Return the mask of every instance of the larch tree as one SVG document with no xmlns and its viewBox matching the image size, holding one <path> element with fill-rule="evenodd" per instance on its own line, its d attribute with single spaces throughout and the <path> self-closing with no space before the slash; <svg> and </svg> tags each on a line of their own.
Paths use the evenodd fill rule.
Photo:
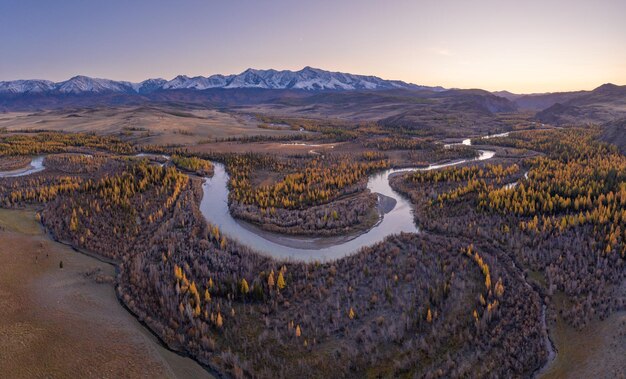
<svg viewBox="0 0 626 379">
<path fill-rule="evenodd" d="M 283 289 L 286 287 L 286 283 L 284 278 L 282 270 L 281 272 L 280 270 L 277 281 L 277 285 L 278 289 Z"/>
</svg>

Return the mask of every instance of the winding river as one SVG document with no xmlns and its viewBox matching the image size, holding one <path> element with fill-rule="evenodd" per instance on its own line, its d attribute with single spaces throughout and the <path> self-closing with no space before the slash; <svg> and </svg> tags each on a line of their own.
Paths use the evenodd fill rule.
<svg viewBox="0 0 626 379">
<path fill-rule="evenodd" d="M 473 161 L 488 160 L 496 154 L 492 151 L 479 150 L 479 156 L 474 159 L 466 159 L 419 168 L 390 169 L 371 175 L 366 186 L 373 193 L 378 194 L 379 200 L 380 220 L 370 229 L 361 233 L 348 236 L 328 237 L 313 237 L 291 236 L 265 231 L 254 225 L 232 218 L 228 208 L 228 185 L 229 177 L 222 163 L 213 162 L 215 168 L 213 177 L 206 179 L 203 185 L 203 198 L 200 205 L 201 212 L 208 222 L 218 226 L 226 236 L 254 249 L 259 252 L 277 259 L 283 259 L 299 261 L 325 261 L 338 259 L 381 241 L 388 236 L 402 232 L 415 233 L 420 231 L 414 222 L 412 207 L 407 199 L 392 189 L 389 183 L 389 177 L 394 174 L 411 171 L 429 171 L 462 164 Z M 15 177 L 33 174 L 44 170 L 44 155 L 33 158 L 29 167 L 11 171 L 0 172 L 0 177 Z M 471 144 L 471 140 L 464 140 L 463 145 Z M 138 154 L 141 158 L 149 154 Z M 163 159 L 170 159 L 167 155 Z"/>
<path fill-rule="evenodd" d="M 203 185 L 203 198 L 200 205 L 200 210 L 208 222 L 218 226 L 225 235 L 261 253 L 275 258 L 302 261 L 325 261 L 338 259 L 381 241 L 388 236 L 402 232 L 415 233 L 420 231 L 414 222 L 412 207 L 407 199 L 393 190 L 389 184 L 389 177 L 394 174 L 411 171 L 428 171 L 458 165 L 472 161 L 487 160 L 495 155 L 494 151 L 479 150 L 479 156 L 474 159 L 466 159 L 419 168 L 390 169 L 370 176 L 366 187 L 373 193 L 378 194 L 380 217 L 379 221 L 369 230 L 348 236 L 330 237 L 308 237 L 284 235 L 265 231 L 254 225 L 232 218 L 228 208 L 228 185 L 229 177 L 223 164 L 213 161 L 215 168 L 213 177 L 206 179 Z M 44 170 L 44 156 L 38 156 L 33 158 L 29 167 L 10 171 L 0 172 L 0 177 L 15 177 L 33 174 Z M 460 144 L 471 145 L 471 139 L 465 139 Z M 137 156 L 150 158 L 151 154 L 137 154 Z M 482 138 L 507 135 L 501 134 Z M 167 160 L 169 156 L 161 156 Z"/>
<path fill-rule="evenodd" d="M 479 156 L 474 159 L 467 159 L 441 164 L 434 164 L 424 168 L 390 169 L 370 176 L 366 187 L 372 192 L 379 194 L 379 203 L 385 203 L 385 214 L 374 227 L 363 233 L 347 237 L 302 237 L 290 236 L 265 231 L 254 225 L 232 218 L 228 208 L 228 185 L 229 177 L 223 164 L 214 162 L 214 174 L 212 178 L 207 178 L 203 186 L 204 195 L 200 207 L 201 212 L 209 223 L 217 225 L 222 233 L 259 252 L 277 259 L 285 259 L 299 261 L 325 261 L 338 259 L 355 252 L 362 248 L 379 242 L 388 236 L 402 232 L 415 233 L 419 230 L 414 222 L 412 207 L 409 201 L 390 187 L 388 178 L 393 174 L 410 171 L 428 171 L 457 165 L 472 161 L 491 159 L 496 154 L 492 151 L 479 150 Z"/>
<path fill-rule="evenodd" d="M 29 166 L 15 170 L 0 172 L 0 178 L 5 177 L 17 177 L 24 176 L 36 173 L 45 170 L 45 167 L 43 163 L 45 156 L 38 156 L 33 158 Z"/>
<path fill-rule="evenodd" d="M 382 241 L 387 236 L 403 232 L 414 233 L 420 231 L 414 222 L 412 207 L 407 199 L 392 189 L 389 183 L 390 176 L 399 173 L 413 171 L 429 171 L 462 164 L 467 162 L 487 160 L 495 156 L 495 151 L 479 150 L 479 157 L 472 159 L 466 159 L 419 168 L 390 169 L 370 176 L 367 185 L 370 192 L 379 194 L 379 207 L 384 214 L 376 225 L 366 232 L 349 237 L 294 237 L 265 231 L 251 224 L 236 220 L 231 216 L 228 207 L 228 185 L 229 177 L 223 164 L 214 161 L 214 175 L 203 182 L 203 197 L 200 207 L 201 212 L 208 222 L 218 226 L 225 235 L 261 253 L 275 258 L 302 261 L 321 261 L 334 260 L 351 254 L 366 246 Z M 0 172 L 0 178 L 15 177 L 30 175 L 44 170 L 44 156 L 37 156 L 32 159 L 29 167 L 10 171 Z M 548 352 L 548 360 L 536 374 L 541 374 L 557 356 L 547 330 L 544 305 L 541 314 L 542 328 Z M 458 145 L 472 145 L 472 139 L 465 139 L 461 142 L 443 145 L 447 147 Z M 503 133 L 479 138 L 484 139 L 505 136 L 509 133 Z M 136 156 L 149 158 L 152 154 L 139 154 Z M 518 183 L 510 183 L 506 188 L 514 188 Z M 162 159 L 169 160 L 169 156 L 162 155 Z M 523 177 L 528 178 L 528 172 Z"/>
</svg>

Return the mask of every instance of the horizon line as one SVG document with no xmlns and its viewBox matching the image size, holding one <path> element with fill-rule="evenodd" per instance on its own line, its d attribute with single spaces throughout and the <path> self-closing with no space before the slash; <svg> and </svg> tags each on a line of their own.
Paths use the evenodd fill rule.
<svg viewBox="0 0 626 379">
<path fill-rule="evenodd" d="M 0 82 L 33 81 L 44 81 L 51 82 L 55 84 L 62 83 L 78 77 L 83 77 L 100 80 L 108 80 L 116 82 L 124 82 L 132 84 L 138 84 L 150 80 L 164 80 L 168 82 L 182 76 L 192 79 L 197 78 L 208 78 L 214 76 L 233 76 L 240 75 L 250 70 L 259 71 L 292 72 L 294 73 L 308 69 L 318 70 L 330 73 L 345 74 L 367 77 L 373 77 L 387 81 L 399 81 L 411 85 L 434 88 L 439 87 L 448 90 L 483 90 L 491 93 L 502 92 L 507 92 L 513 95 L 524 95 L 547 94 L 586 91 L 591 91 L 605 85 L 609 84 L 619 86 L 623 86 L 626 84 L 619 84 L 612 82 L 607 82 L 596 85 L 592 88 L 588 89 L 562 90 L 539 92 L 516 92 L 502 88 L 497 90 L 478 87 L 448 87 L 438 84 L 434 85 L 424 84 L 420 84 L 401 79 L 389 79 L 373 74 L 362 74 L 345 71 L 337 71 L 324 69 L 307 65 L 297 70 L 291 69 L 257 68 L 249 67 L 240 72 L 227 74 L 218 73 L 194 75 L 182 74 L 178 74 L 170 79 L 165 79 L 163 76 L 151 77 L 138 81 L 106 78 L 106 75 L 93 75 L 77 74 L 65 79 L 59 81 L 41 78 L 17 79 L 12 79 L 0 80 Z"/>
</svg>

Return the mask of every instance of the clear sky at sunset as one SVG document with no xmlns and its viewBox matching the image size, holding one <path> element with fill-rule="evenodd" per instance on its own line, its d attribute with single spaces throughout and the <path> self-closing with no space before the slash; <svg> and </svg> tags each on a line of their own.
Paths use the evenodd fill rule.
<svg viewBox="0 0 626 379">
<path fill-rule="evenodd" d="M 377 75 L 386 79 L 398 79 L 419 84 L 466 88 L 475 87 L 491 90 L 505 89 L 516 92 L 536 92 L 590 89 L 607 82 L 626 84 L 626 0 L 512 1 L 419 1 L 317 0 L 305 1 L 115 0 L 100 1 L 72 0 L 0 0 L 0 80 L 41 78 L 59 81 L 78 74 L 122 80 L 137 81 L 152 77 L 171 78 L 177 74 L 198 75 L 238 73 L 249 67 L 298 70 L 307 65 L 328 70 Z"/>
</svg>

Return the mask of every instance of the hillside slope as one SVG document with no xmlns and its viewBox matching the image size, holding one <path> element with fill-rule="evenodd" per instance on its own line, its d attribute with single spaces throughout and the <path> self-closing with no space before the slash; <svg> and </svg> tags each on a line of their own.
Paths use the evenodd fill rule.
<svg viewBox="0 0 626 379">
<path fill-rule="evenodd" d="M 610 122 L 603 125 L 604 130 L 601 137 L 605 142 L 611 143 L 617 146 L 623 154 L 626 154 L 626 118 L 621 119 Z"/>
<path fill-rule="evenodd" d="M 591 91 L 581 93 L 566 101 L 557 103 L 537 113 L 536 118 L 541 122 L 559 125 L 578 124 L 600 124 L 626 117 L 626 86 L 619 86 L 612 84 L 605 84 Z"/>
</svg>

